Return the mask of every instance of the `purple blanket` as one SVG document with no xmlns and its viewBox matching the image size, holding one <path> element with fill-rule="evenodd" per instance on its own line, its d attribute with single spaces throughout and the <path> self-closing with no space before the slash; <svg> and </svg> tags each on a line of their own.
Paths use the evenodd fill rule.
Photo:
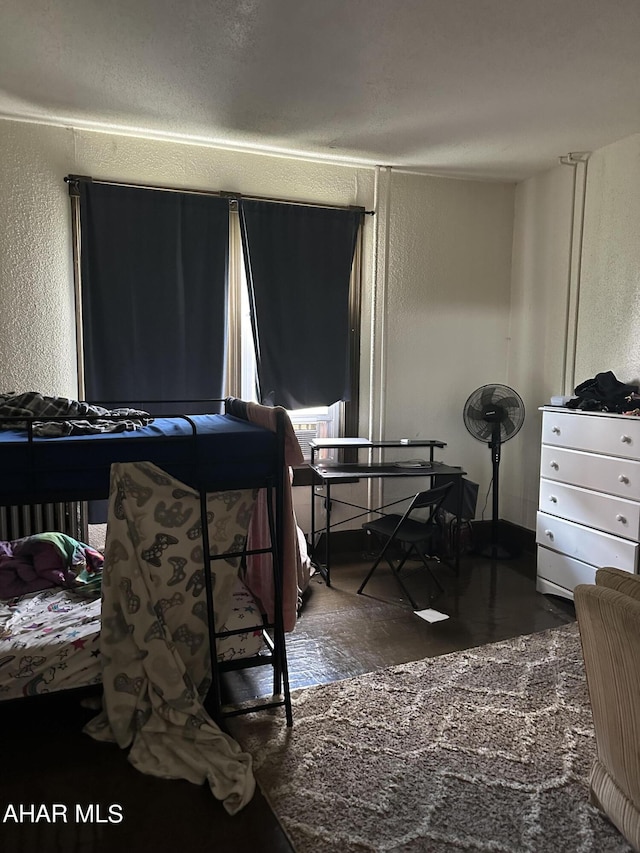
<svg viewBox="0 0 640 853">
<path fill-rule="evenodd" d="M 98 574 L 102 570 L 103 556 L 98 551 L 61 533 L 42 533 L 12 541 L 0 541 L 0 599 L 8 599 L 55 586 L 73 587 L 77 585 L 77 579 L 80 573 L 84 576 Z"/>
</svg>

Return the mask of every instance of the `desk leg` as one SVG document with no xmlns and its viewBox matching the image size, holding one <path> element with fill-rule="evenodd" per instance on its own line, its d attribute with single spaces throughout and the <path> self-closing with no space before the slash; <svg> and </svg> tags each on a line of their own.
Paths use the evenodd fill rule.
<svg viewBox="0 0 640 853">
<path fill-rule="evenodd" d="M 330 492 L 330 484 L 326 481 L 323 485 L 325 492 L 324 496 L 316 492 L 316 484 L 312 482 L 311 491 L 311 539 L 310 546 L 311 560 L 316 569 L 324 578 L 327 586 L 330 586 L 330 546 L 329 542 L 331 497 Z M 323 497 L 325 501 L 326 515 L 325 538 L 324 548 L 325 552 L 325 563 L 323 566 L 317 557 L 316 552 L 318 543 L 316 543 L 316 510 L 315 512 L 316 500 Z"/>
<path fill-rule="evenodd" d="M 460 531 L 462 519 L 463 505 L 463 480 L 461 476 L 459 479 L 458 497 L 457 520 L 455 538 L 455 573 L 457 577 L 459 575 L 460 557 Z"/>
<path fill-rule="evenodd" d="M 331 491 L 330 482 L 326 480 L 325 487 L 325 513 L 326 519 L 325 542 L 325 577 L 326 585 L 330 587 L 330 542 L 331 510 Z"/>
<path fill-rule="evenodd" d="M 312 474 L 311 493 L 310 501 L 311 500 L 310 512 L 311 516 L 310 547 L 310 552 L 312 560 L 315 560 L 315 502 L 316 498 L 314 478 Z"/>
</svg>

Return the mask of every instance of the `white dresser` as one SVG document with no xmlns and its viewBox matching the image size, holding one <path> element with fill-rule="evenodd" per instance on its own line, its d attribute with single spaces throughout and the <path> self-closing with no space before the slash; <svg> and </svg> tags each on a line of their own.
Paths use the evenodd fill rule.
<svg viewBox="0 0 640 853">
<path fill-rule="evenodd" d="M 537 551 L 537 591 L 573 599 L 573 587 L 580 583 L 594 583 L 596 569 L 602 566 L 613 566 L 633 573 L 637 572 L 640 535 L 640 418 L 599 412 L 585 412 L 556 407 L 543 407 L 543 414 L 539 504 L 536 533 Z"/>
</svg>

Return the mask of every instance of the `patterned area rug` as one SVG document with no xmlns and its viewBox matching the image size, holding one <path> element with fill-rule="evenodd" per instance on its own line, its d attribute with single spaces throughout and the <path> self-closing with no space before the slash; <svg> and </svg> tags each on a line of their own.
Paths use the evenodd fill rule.
<svg viewBox="0 0 640 853">
<path fill-rule="evenodd" d="M 631 849 L 614 827 L 589 804 L 587 782 L 596 747 L 576 623 L 478 648 L 397 666 L 343 681 L 294 692 L 294 728 L 287 730 L 283 717 L 262 712 L 235 720 L 233 733 L 252 754 L 258 782 L 298 853 L 424 853 L 451 853 L 462 850 L 513 853 L 577 853 L 623 853 Z"/>
</svg>

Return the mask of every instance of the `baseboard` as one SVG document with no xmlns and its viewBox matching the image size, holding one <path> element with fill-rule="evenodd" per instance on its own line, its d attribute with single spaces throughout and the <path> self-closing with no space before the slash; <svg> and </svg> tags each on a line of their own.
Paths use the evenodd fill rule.
<svg viewBox="0 0 640 853">
<path fill-rule="evenodd" d="M 530 553 L 535 553 L 535 532 L 505 520 L 500 520 L 498 527 L 498 539 L 501 545 L 515 554 L 523 552 Z M 331 532 L 331 551 L 334 558 L 369 552 L 371 548 L 370 537 L 361 529 L 342 530 Z M 478 551 L 491 543 L 492 521 L 472 521 L 473 539 L 473 550 Z M 320 556 L 324 553 L 324 538 L 326 534 L 322 533 L 315 550 L 316 554 Z"/>
<path fill-rule="evenodd" d="M 356 554 L 361 554 L 370 550 L 370 536 L 369 538 L 363 529 L 349 529 L 341 531 L 335 531 L 331 533 L 331 552 L 332 558 L 341 557 L 346 557 Z M 326 533 L 321 533 L 314 552 L 321 558 L 324 553 Z"/>
<path fill-rule="evenodd" d="M 535 531 L 501 519 L 497 526 L 497 537 L 500 544 L 508 550 L 515 554 L 524 552 L 529 553 L 535 553 L 536 548 Z M 474 546 L 475 550 L 479 550 L 490 544 L 492 532 L 492 522 L 476 520 L 472 523 Z"/>
</svg>

